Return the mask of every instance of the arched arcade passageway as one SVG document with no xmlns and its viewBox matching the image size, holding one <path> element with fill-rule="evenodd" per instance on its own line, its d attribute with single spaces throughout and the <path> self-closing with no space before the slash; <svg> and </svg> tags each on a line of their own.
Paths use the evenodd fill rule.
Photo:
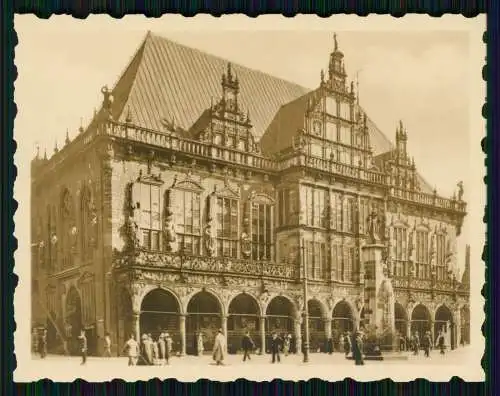
<svg viewBox="0 0 500 396">
<path fill-rule="evenodd" d="M 205 352 L 211 352 L 213 348 L 215 337 L 219 329 L 223 328 L 222 307 L 218 299 L 212 294 L 206 291 L 202 291 L 195 294 L 189 301 L 187 309 L 186 336 L 186 352 L 189 354 L 198 354 L 198 339 L 200 332 L 203 338 L 203 347 Z"/>
</svg>

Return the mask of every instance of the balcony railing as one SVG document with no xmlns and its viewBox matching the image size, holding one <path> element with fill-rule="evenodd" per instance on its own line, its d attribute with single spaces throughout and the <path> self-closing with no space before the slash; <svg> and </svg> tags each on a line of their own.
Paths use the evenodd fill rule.
<svg viewBox="0 0 500 396">
<path fill-rule="evenodd" d="M 406 200 L 440 208 L 465 212 L 467 203 L 457 200 L 440 197 L 436 194 L 428 194 L 395 187 L 390 183 L 389 176 L 381 172 L 367 169 L 309 155 L 302 152 L 294 152 L 283 158 L 276 160 L 252 153 L 243 152 L 234 148 L 204 143 L 174 134 L 163 133 L 129 124 L 112 121 L 108 121 L 100 125 L 98 133 L 152 145 L 201 157 L 211 158 L 231 163 L 238 163 L 243 166 L 271 172 L 281 171 L 291 167 L 304 167 L 322 171 L 387 187 L 389 195 L 397 199 Z"/>
<path fill-rule="evenodd" d="M 426 278 L 425 279 L 405 276 L 399 276 L 393 278 L 392 282 L 394 287 L 404 289 L 409 287 L 413 289 L 428 290 L 433 289 L 437 291 L 444 291 L 449 292 L 458 289 L 461 283 L 457 281 L 453 281 L 452 279 L 438 279 L 434 280 Z"/>
<path fill-rule="evenodd" d="M 153 267 L 183 271 L 193 271 L 208 272 L 216 274 L 233 274 L 238 275 L 263 276 L 291 279 L 298 279 L 300 273 L 298 267 L 290 264 L 278 264 L 274 262 L 255 261 L 225 257 L 209 257 L 180 255 L 177 253 L 157 252 L 145 250 L 139 250 L 135 256 L 119 257 L 118 262 L 119 266 L 128 266 Z"/>
</svg>

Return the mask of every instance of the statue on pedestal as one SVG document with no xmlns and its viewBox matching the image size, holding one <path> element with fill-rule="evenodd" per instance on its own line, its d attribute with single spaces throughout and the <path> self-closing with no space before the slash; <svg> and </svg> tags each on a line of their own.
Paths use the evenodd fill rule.
<svg viewBox="0 0 500 396">
<path fill-rule="evenodd" d="M 380 242 L 379 227 L 379 217 L 374 207 L 372 210 L 369 216 L 368 217 L 368 231 L 369 243 L 371 244 L 375 244 Z"/>
<path fill-rule="evenodd" d="M 173 219 L 173 213 L 167 208 L 166 215 L 164 226 L 164 235 L 165 239 L 166 251 L 173 252 L 177 250 L 177 240 L 174 220 Z"/>
</svg>

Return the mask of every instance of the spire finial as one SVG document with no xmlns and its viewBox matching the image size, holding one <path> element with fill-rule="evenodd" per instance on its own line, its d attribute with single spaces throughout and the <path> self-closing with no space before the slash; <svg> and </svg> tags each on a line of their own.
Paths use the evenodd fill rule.
<svg viewBox="0 0 500 396">
<path fill-rule="evenodd" d="M 334 50 L 336 51 L 338 50 L 338 46 L 337 35 L 338 34 L 334 33 Z"/>
<path fill-rule="evenodd" d="M 45 147 L 44 151 L 44 155 L 43 159 L 46 160 L 47 160 L 47 151 Z"/>
<path fill-rule="evenodd" d="M 40 151 L 40 147 L 38 143 L 36 145 L 36 159 L 39 159 Z"/>
<path fill-rule="evenodd" d="M 59 151 L 57 141 L 57 139 L 55 140 L 54 153 L 57 153 Z"/>
<path fill-rule="evenodd" d="M 399 122 L 399 124 L 401 132 L 403 131 L 403 123 L 401 119 Z"/>
<path fill-rule="evenodd" d="M 228 62 L 227 69 L 227 76 L 229 81 L 231 81 L 232 77 L 231 64 L 232 63 Z"/>
<path fill-rule="evenodd" d="M 324 71 L 325 70 L 321 69 L 320 78 L 321 76 L 321 83 L 325 82 L 324 81 Z"/>
<path fill-rule="evenodd" d="M 70 143 L 69 135 L 69 131 L 67 127 L 66 132 L 65 143 L 66 145 Z"/>
</svg>

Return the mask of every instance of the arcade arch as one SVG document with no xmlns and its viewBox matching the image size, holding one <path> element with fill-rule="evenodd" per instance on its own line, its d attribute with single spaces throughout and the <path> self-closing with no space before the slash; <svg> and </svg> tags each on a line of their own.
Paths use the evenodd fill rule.
<svg viewBox="0 0 500 396">
<path fill-rule="evenodd" d="M 241 293 L 234 297 L 229 304 L 227 329 L 228 351 L 230 353 L 235 353 L 240 347 L 242 337 L 248 329 L 257 349 L 261 347 L 261 343 L 259 335 L 260 325 L 260 310 L 259 305 L 255 298 L 249 294 L 245 293 Z"/>
<path fill-rule="evenodd" d="M 407 337 L 407 327 L 408 319 L 407 314 L 405 309 L 400 303 L 396 302 L 394 305 L 395 323 L 395 328 L 397 332 L 398 332 L 400 336 Z"/>
<path fill-rule="evenodd" d="M 80 295 L 75 286 L 71 286 L 66 296 L 65 313 L 65 319 L 67 331 L 68 345 L 68 349 L 71 354 L 79 354 L 79 346 L 78 337 L 83 328 L 82 311 L 82 303 Z"/>
<path fill-rule="evenodd" d="M 275 296 L 269 303 L 266 310 L 266 352 L 269 351 L 270 340 L 274 332 L 280 335 L 293 334 L 295 311 L 293 303 L 287 298 L 283 296 Z"/>
<path fill-rule="evenodd" d="M 186 352 L 192 354 L 198 354 L 198 337 L 200 333 L 202 334 L 204 351 L 211 351 L 213 347 L 215 338 L 219 329 L 222 328 L 222 315 L 223 311 L 222 306 L 218 298 L 212 293 L 205 291 L 200 291 L 191 297 L 187 307 L 186 336 Z"/>
<path fill-rule="evenodd" d="M 447 306 L 443 304 L 437 309 L 435 313 L 434 324 L 434 338 L 433 342 L 436 343 L 437 339 L 440 334 L 443 334 L 445 339 L 445 345 L 449 348 L 454 348 L 456 336 L 455 331 L 455 325 L 453 315 L 451 311 Z"/>
<path fill-rule="evenodd" d="M 341 336 L 346 332 L 352 332 L 354 328 L 354 315 L 352 309 L 348 303 L 344 300 L 337 303 L 333 309 L 332 318 L 332 337 L 335 349 L 342 350 L 341 340 Z"/>
<path fill-rule="evenodd" d="M 319 350 L 324 350 L 325 342 L 324 321 L 322 311 L 321 303 L 317 300 L 312 299 L 308 301 L 309 330 L 310 342 L 310 351 L 315 352 Z"/>
<path fill-rule="evenodd" d="M 426 331 L 431 331 L 431 316 L 429 311 L 427 307 L 422 304 L 418 304 L 413 310 L 411 316 L 411 336 L 413 336 L 416 332 L 420 340 L 422 340 L 424 336 Z"/>
<path fill-rule="evenodd" d="M 150 333 L 154 340 L 157 340 L 161 332 L 168 332 L 172 339 L 174 349 L 178 349 L 181 342 L 180 338 L 179 327 L 180 304 L 175 296 L 172 292 L 161 288 L 157 288 L 152 290 L 145 295 L 141 303 L 140 318 L 140 329 L 141 335 Z"/>
</svg>

